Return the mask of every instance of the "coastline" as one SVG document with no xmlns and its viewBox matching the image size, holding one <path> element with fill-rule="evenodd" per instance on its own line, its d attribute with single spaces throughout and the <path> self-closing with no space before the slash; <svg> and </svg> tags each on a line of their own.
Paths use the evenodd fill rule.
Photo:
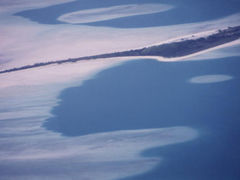
<svg viewBox="0 0 240 180">
<path fill-rule="evenodd" d="M 190 168 L 198 166 L 200 161 L 210 162 L 218 152 L 217 162 L 223 162 L 230 170 L 226 168 L 217 170 L 220 179 L 224 177 L 224 172 L 229 175 L 238 174 L 239 164 L 237 160 L 239 150 L 236 138 L 239 134 L 239 110 L 239 77 L 240 39 L 223 43 L 219 45 L 185 55 L 173 57 L 165 57 L 153 54 L 124 56 L 132 50 L 138 51 L 164 45 L 173 50 L 170 46 L 182 42 L 196 41 L 201 38 L 205 39 L 221 30 L 240 25 L 240 16 L 237 3 L 201 1 L 195 2 L 174 0 L 183 6 L 176 6 L 175 10 L 157 14 L 122 18 L 114 21 L 82 24 L 61 23 L 50 21 L 77 9 L 100 8 L 102 5 L 112 7 L 115 3 L 128 4 L 127 0 L 106 4 L 106 1 L 88 1 L 60 0 L 50 0 L 46 2 L 33 2 L 28 0 L 1 1 L 0 16 L 0 31 L 1 37 L 0 71 L 24 67 L 29 68 L 0 74 L 0 142 L 1 146 L 0 155 L 1 179 L 33 180 L 52 179 L 60 180 L 73 179 L 109 180 L 125 178 L 135 180 L 164 179 L 178 179 L 158 176 L 150 176 L 160 172 L 174 174 L 180 171 L 190 172 L 200 180 L 209 178 L 201 177 L 202 172 L 214 171 L 221 163 L 211 166 L 204 165 L 203 168 L 197 168 L 200 173 Z M 108 127 L 107 117 L 118 129 L 103 129 L 99 131 L 95 128 L 94 132 L 78 134 L 74 137 L 43 127 L 47 120 L 54 117 L 58 118 L 55 109 L 65 103 L 70 102 L 69 108 L 74 109 L 83 115 L 86 110 L 88 114 L 79 118 L 69 111 L 72 116 L 65 118 L 67 125 L 71 120 L 82 121 L 93 115 L 98 119 L 102 126 Z M 82 91 L 71 98 L 61 98 L 62 93 L 76 88 L 85 90 L 90 94 L 86 94 Z M 96 55 L 103 55 L 112 56 L 71 62 L 71 60 Z M 201 140 L 211 139 L 211 132 L 216 138 L 207 145 L 197 146 Z M 219 78 L 226 77 L 233 78 L 217 83 L 209 82 L 209 78 L 214 77 L 214 81 Z M 123 106 L 113 111 L 114 102 L 118 102 L 115 97 L 119 98 Z M 107 83 L 101 82 L 102 73 L 112 71 L 104 77 L 113 81 Z M 151 126 L 140 126 L 143 118 L 150 125 L 154 118 L 156 123 Z M 126 92 L 130 92 L 130 96 L 122 96 L 118 94 L 125 91 L 117 85 L 126 87 Z M 159 116 L 149 112 L 144 117 L 142 113 L 149 109 L 156 110 Z M 198 125 L 205 122 L 206 126 L 211 124 L 211 130 L 202 128 Z M 147 103 L 152 97 L 163 105 Z M 48 25 L 33 18 L 34 16 L 44 20 L 50 20 Z M 186 19 L 174 15 L 176 9 L 181 14 L 185 14 Z M 86 120 L 85 126 L 97 126 L 94 122 Z M 200 78 L 201 83 L 192 83 L 190 78 Z M 143 90 L 144 94 L 131 99 L 139 90 Z M 120 115 L 128 112 L 132 113 L 133 117 L 124 117 Z M 122 67 L 122 72 L 117 75 L 113 71 Z M 100 108 L 109 103 L 106 113 Z M 92 91 L 99 93 L 100 100 L 93 95 Z M 179 73 L 179 69 L 185 64 L 189 65 Z M 90 87 L 86 85 L 95 82 L 98 86 Z M 189 93 L 187 86 L 197 89 Z M 221 157 L 226 157 L 231 161 L 222 161 Z M 81 102 L 82 106 L 75 105 L 74 101 Z M 165 98 L 174 99 L 167 104 Z M 127 68 L 127 64 L 133 64 L 132 69 Z M 113 112 L 110 118 L 106 116 L 108 112 Z M 105 92 L 110 98 L 105 97 L 101 92 Z M 161 74 L 148 75 L 157 71 Z M 126 121 L 126 126 L 118 126 L 118 122 L 123 125 Z M 100 107 L 94 108 L 96 104 L 101 103 Z M 190 3 L 199 11 L 194 11 Z M 121 57 L 113 53 L 123 53 Z M 85 128 L 75 124 L 75 128 Z M 66 115 L 69 109 L 63 108 Z M 60 59 L 67 62 L 57 63 Z M 184 100 L 173 103 L 179 98 Z M 185 113 L 180 112 L 187 106 Z M 227 175 L 226 179 L 235 179 Z M 217 79 L 213 74 L 220 74 Z M 189 105 L 189 100 L 196 103 Z M 24 17 L 25 12 L 31 13 Z M 131 107 L 137 107 L 135 112 Z M 133 118 L 137 121 L 131 124 Z M 209 156 L 204 156 L 212 150 Z M 42 66 L 30 67 L 37 64 Z M 167 19 L 161 18 L 165 14 Z M 48 65 L 43 64 L 54 61 Z M 149 68 L 149 63 L 154 65 Z M 136 66 L 141 65 L 141 70 Z M 215 145 L 220 145 L 214 150 Z M 200 150 L 200 155 L 195 152 Z M 209 100 L 209 103 L 201 104 Z M 186 176 L 179 179 L 187 179 Z M 115 28 L 113 23 L 118 24 Z M 212 15 L 208 14 L 210 9 Z M 205 114 L 209 112 L 210 116 Z"/>
<path fill-rule="evenodd" d="M 175 41 L 152 46 L 140 49 L 118 52 L 96 55 L 92 56 L 88 56 L 70 59 L 53 61 L 47 62 L 37 63 L 32 65 L 28 65 L 0 71 L 0 74 L 23 70 L 55 64 L 73 63 L 84 60 L 92 60 L 103 59 L 123 57 L 154 57 L 168 58 L 169 60 L 178 58 L 182 58 L 193 55 L 197 53 L 201 53 L 201 51 L 206 51 L 206 50 L 230 43 L 239 39 L 240 37 L 240 26 L 233 27 L 229 27 L 225 29 L 220 29 L 216 32 L 207 36 L 203 31 L 204 36 L 199 36 L 189 35 L 193 38 L 182 39 L 180 42 L 179 39 Z"/>
</svg>

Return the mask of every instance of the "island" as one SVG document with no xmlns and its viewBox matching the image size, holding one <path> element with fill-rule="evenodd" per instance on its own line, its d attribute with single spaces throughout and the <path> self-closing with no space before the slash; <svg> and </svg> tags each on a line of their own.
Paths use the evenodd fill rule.
<svg viewBox="0 0 240 180">
<path fill-rule="evenodd" d="M 143 48 L 126 51 L 103 54 L 91 56 L 88 56 L 76 58 L 61 60 L 47 62 L 37 63 L 32 65 L 28 65 L 0 71 L 0 74 L 23 70 L 33 68 L 50 65 L 53 64 L 72 63 L 83 60 L 93 60 L 105 58 L 123 57 L 146 56 L 159 56 L 167 58 L 173 58 L 186 56 L 195 53 L 227 43 L 231 42 L 240 38 L 240 26 L 236 26 L 234 27 L 229 27 L 223 30 L 219 30 L 215 33 L 208 36 L 204 37 L 195 38 L 172 42 Z"/>
</svg>

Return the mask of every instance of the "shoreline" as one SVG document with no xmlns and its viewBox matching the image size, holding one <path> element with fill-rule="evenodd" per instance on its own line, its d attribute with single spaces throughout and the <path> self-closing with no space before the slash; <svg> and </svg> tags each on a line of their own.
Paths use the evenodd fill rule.
<svg viewBox="0 0 240 180">
<path fill-rule="evenodd" d="M 173 60 L 185 58 L 199 53 L 204 52 L 209 50 L 235 41 L 240 38 L 240 26 L 235 26 L 217 30 L 217 33 L 214 33 L 207 36 L 204 32 L 198 33 L 206 36 L 187 35 L 192 38 L 179 38 L 174 41 L 167 42 L 156 45 L 146 47 L 138 49 L 119 52 L 115 52 L 111 53 L 97 55 L 81 57 L 77 58 L 71 58 L 63 60 L 52 61 L 39 63 L 36 63 L 32 65 L 27 65 L 4 70 L 0 71 L 0 74 L 8 73 L 11 72 L 18 71 L 50 65 L 55 64 L 72 63 L 83 60 L 90 60 L 105 59 L 119 57 L 137 57 L 144 58 L 149 57 L 147 58 L 162 59 L 168 59 L 169 61 Z"/>
</svg>

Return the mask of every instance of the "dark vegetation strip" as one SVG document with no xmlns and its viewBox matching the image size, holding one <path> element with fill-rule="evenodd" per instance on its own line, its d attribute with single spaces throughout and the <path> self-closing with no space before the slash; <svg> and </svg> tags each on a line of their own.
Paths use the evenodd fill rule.
<svg viewBox="0 0 240 180">
<path fill-rule="evenodd" d="M 104 54 L 92 56 L 88 56 L 77 58 L 62 60 L 46 62 L 23 66 L 1 71 L 0 70 L 0 74 L 28 69 L 38 67 L 45 66 L 53 64 L 59 64 L 72 62 L 76 62 L 82 60 L 93 60 L 103 58 L 122 57 L 133 56 L 160 56 L 168 58 L 180 57 L 188 55 L 217 46 L 223 44 L 236 40 L 240 38 L 240 25 L 235 27 L 229 27 L 223 30 L 219 30 L 218 32 L 207 37 L 203 37 L 196 39 L 189 40 L 185 40 L 178 42 L 167 43 L 165 44 L 153 46 L 147 48 L 143 48 L 134 50 Z"/>
</svg>

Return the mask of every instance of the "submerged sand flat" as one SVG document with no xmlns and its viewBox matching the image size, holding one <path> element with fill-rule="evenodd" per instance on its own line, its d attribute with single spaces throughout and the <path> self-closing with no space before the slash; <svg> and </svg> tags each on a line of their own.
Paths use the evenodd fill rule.
<svg viewBox="0 0 240 180">
<path fill-rule="evenodd" d="M 0 74 L 0 150 L 0 179 L 12 180 L 53 179 L 92 179 L 109 180 L 143 173 L 152 169 L 161 162 L 161 158 L 142 157 L 140 153 L 148 148 L 186 142 L 198 138 L 198 131 L 190 127 L 170 127 L 154 129 L 126 130 L 94 134 L 77 137 L 65 137 L 47 130 L 42 127 L 43 122 L 51 116 L 51 109 L 59 103 L 58 95 L 66 88 L 83 85 L 84 81 L 93 78 L 98 72 L 134 59 L 136 58 L 120 58 L 100 59 L 96 61 L 85 61 L 40 67 L 16 72 Z M 12 14 L 28 9 L 40 8 L 71 1 L 63 0 L 57 0 L 33 2 L 29 0 L 18 0 L 14 1 L 1 1 L 0 16 L 0 34 L 1 38 L 0 71 L 4 70 L 37 63 L 107 53 L 123 51 L 140 48 L 183 38 L 201 33 L 205 34 L 229 26 L 239 25 L 240 14 L 238 14 L 212 21 L 151 28 L 123 29 L 100 27 L 92 27 L 80 25 L 63 24 L 59 25 L 46 25 L 36 23 Z M 219 48 L 211 52 L 217 57 L 228 57 L 232 55 Z M 239 40 L 237 44 L 228 44 L 229 48 L 239 47 Z M 172 61 L 163 57 L 162 61 Z M 234 51 L 237 56 L 240 51 Z M 196 55 L 196 59 L 202 55 Z"/>
<path fill-rule="evenodd" d="M 131 4 L 127 5 L 122 5 L 103 8 L 91 9 L 86 10 L 82 10 L 65 14 L 59 17 L 58 20 L 61 21 L 74 24 L 77 23 L 85 23 L 101 21 L 119 18 L 133 16 L 137 15 L 141 15 L 157 13 L 165 11 L 167 11 L 173 8 L 172 6 L 164 4 Z"/>
</svg>

